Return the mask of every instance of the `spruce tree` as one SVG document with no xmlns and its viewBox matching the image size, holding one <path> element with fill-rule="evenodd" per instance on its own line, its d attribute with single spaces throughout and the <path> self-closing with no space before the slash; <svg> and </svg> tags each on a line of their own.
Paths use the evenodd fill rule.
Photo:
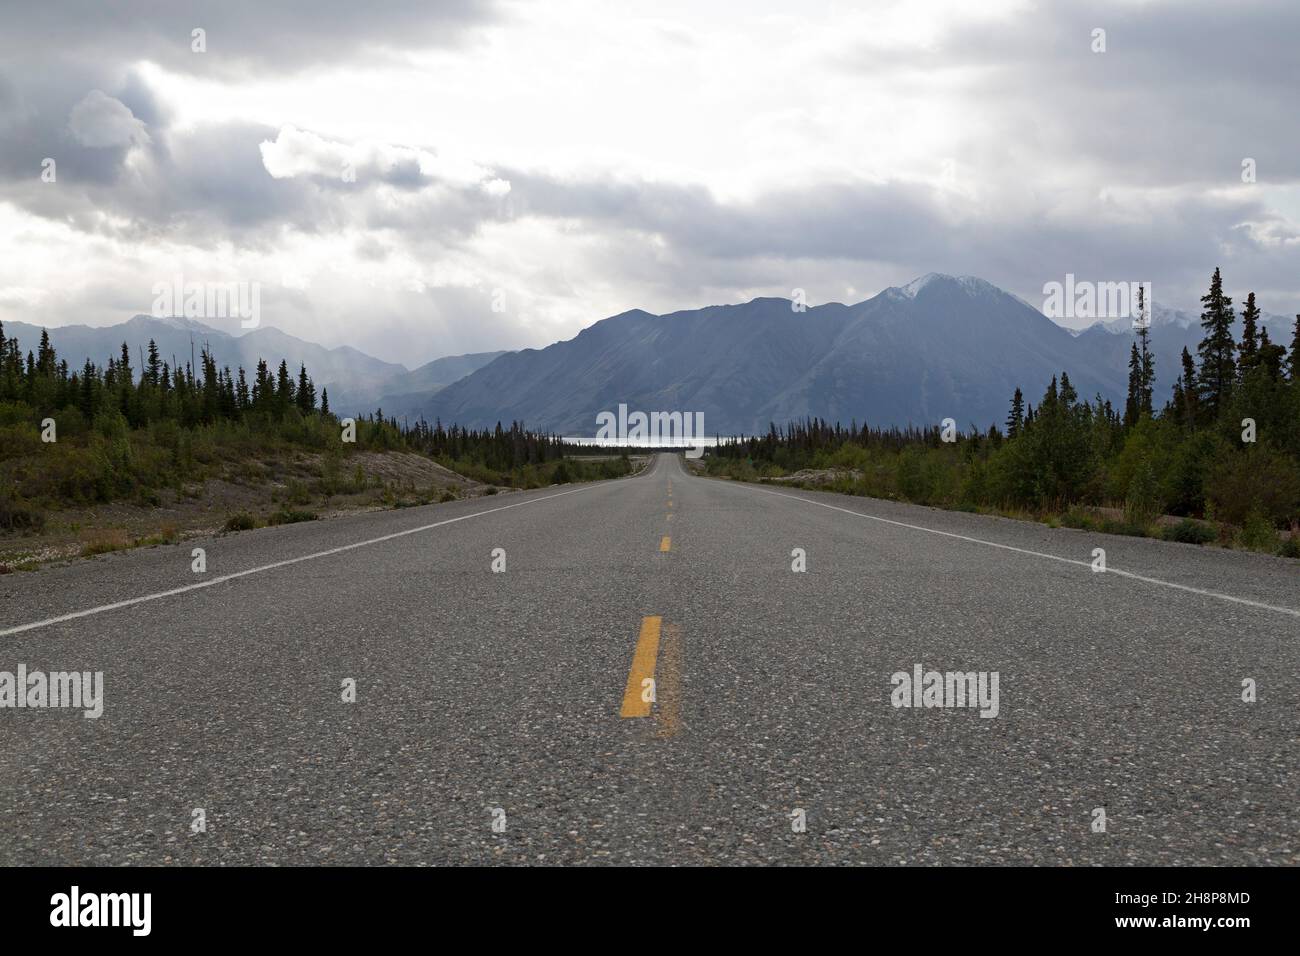
<svg viewBox="0 0 1300 956">
<path fill-rule="evenodd" d="M 97 370 L 88 357 L 83 370 L 81 385 L 80 408 L 83 416 L 88 423 L 93 421 L 96 410 L 95 398 Z"/>
<path fill-rule="evenodd" d="M 1286 349 L 1281 345 L 1272 343 L 1269 337 L 1267 327 L 1263 326 L 1260 331 L 1258 350 L 1255 366 L 1266 370 L 1270 379 L 1274 381 L 1280 381 L 1283 376 L 1283 367 L 1286 357 Z"/>
<path fill-rule="evenodd" d="M 1289 360 L 1289 374 L 1292 382 L 1300 382 L 1300 314 L 1295 315 L 1295 322 L 1293 339 L 1291 344 Z"/>
<path fill-rule="evenodd" d="M 1138 290 L 1138 326 L 1137 330 L 1139 359 L 1138 406 L 1139 415 L 1145 412 L 1149 417 L 1153 412 L 1153 398 L 1155 358 L 1150 346 L 1150 326 L 1149 305 L 1145 300 L 1145 288 L 1139 285 Z"/>
<path fill-rule="evenodd" d="M 47 330 L 42 329 L 37 355 L 36 369 L 38 374 L 43 378 L 52 378 L 55 372 L 56 360 L 55 351 L 50 342 Z"/>
<path fill-rule="evenodd" d="M 1223 293 L 1220 270 L 1216 267 L 1208 293 L 1202 297 L 1203 310 L 1200 321 L 1206 335 L 1197 347 L 1201 362 L 1198 380 L 1202 408 L 1209 419 L 1216 419 L 1227 406 L 1236 374 L 1234 356 L 1235 346 L 1231 329 L 1235 318 L 1231 298 Z"/>
<path fill-rule="evenodd" d="M 288 410 L 294 403 L 295 396 L 293 380 L 288 370 L 286 360 L 282 360 L 277 373 L 275 391 L 277 414 Z"/>
<path fill-rule="evenodd" d="M 1130 428 L 1136 424 L 1140 416 L 1141 410 L 1141 391 L 1142 379 L 1141 360 L 1136 341 L 1131 346 L 1128 383 L 1124 419 L 1124 426 Z"/>
<path fill-rule="evenodd" d="M 1015 438 L 1023 429 L 1025 421 L 1023 395 L 1021 389 L 1017 386 L 1013 396 L 1010 413 L 1006 423 L 1008 438 Z"/>
<path fill-rule="evenodd" d="M 1189 428 L 1194 427 L 1199 417 L 1199 384 L 1197 380 L 1194 361 L 1188 349 L 1184 347 L 1181 354 L 1183 401 L 1183 405 L 1179 410 L 1185 426 Z"/>
<path fill-rule="evenodd" d="M 1249 371 L 1259 363 L 1259 344 L 1258 323 L 1260 312 L 1255 300 L 1255 292 L 1250 292 L 1242 312 L 1242 331 L 1241 340 L 1238 346 L 1238 368 L 1240 380 L 1244 381 Z"/>
<path fill-rule="evenodd" d="M 304 414 L 314 411 L 316 402 L 314 384 L 308 375 L 305 364 L 301 364 L 296 397 L 298 409 Z"/>
<path fill-rule="evenodd" d="M 153 387 L 157 388 L 160 383 L 161 367 L 161 362 L 157 346 L 152 337 L 149 342 L 148 354 L 147 377 L 149 384 Z"/>
</svg>

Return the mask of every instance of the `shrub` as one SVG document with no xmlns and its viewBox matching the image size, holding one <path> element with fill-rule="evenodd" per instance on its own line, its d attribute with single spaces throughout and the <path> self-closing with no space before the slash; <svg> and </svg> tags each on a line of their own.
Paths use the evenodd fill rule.
<svg viewBox="0 0 1300 956">
<path fill-rule="evenodd" d="M 1135 526 L 1146 526 L 1160 513 L 1160 506 L 1157 497 L 1157 488 L 1155 475 L 1149 459 L 1143 458 L 1137 465 L 1129 485 L 1125 504 L 1124 519 L 1126 523 Z"/>
<path fill-rule="evenodd" d="M 302 505 L 309 504 L 311 500 L 311 495 L 306 485 L 302 482 L 292 478 L 287 484 L 285 496 L 288 503 L 295 505 Z"/>
<path fill-rule="evenodd" d="M 1272 553 L 1278 550 L 1279 542 L 1275 527 L 1262 510 L 1256 509 L 1250 512 L 1241 530 L 1240 539 L 1242 546 L 1250 550 Z"/>
<path fill-rule="evenodd" d="M 245 513 L 238 513 L 228 517 L 225 523 L 224 530 L 227 532 L 233 532 L 251 530 L 257 526 L 256 520 L 251 514 Z"/>
<path fill-rule="evenodd" d="M 1059 517 L 1061 524 L 1068 528 L 1088 530 L 1095 528 L 1096 522 L 1092 516 L 1077 507 L 1073 507 Z"/>
<path fill-rule="evenodd" d="M 44 528 L 46 517 L 44 513 L 35 507 L 4 495 L 0 495 L 0 530 L 13 531 L 39 531 Z"/>
<path fill-rule="evenodd" d="M 1234 454 L 1226 460 L 1218 463 L 1207 478 L 1207 494 L 1217 518 L 1243 526 L 1253 512 L 1259 512 L 1262 517 L 1275 524 L 1288 521 L 1300 515 L 1300 471 L 1294 462 L 1275 452 L 1258 446 L 1253 446 L 1248 452 Z"/>
<path fill-rule="evenodd" d="M 1213 527 L 1189 518 L 1185 518 L 1177 524 L 1167 528 L 1164 532 L 1164 538 L 1170 541 L 1200 545 L 1208 544 L 1216 540 L 1218 533 Z"/>
</svg>

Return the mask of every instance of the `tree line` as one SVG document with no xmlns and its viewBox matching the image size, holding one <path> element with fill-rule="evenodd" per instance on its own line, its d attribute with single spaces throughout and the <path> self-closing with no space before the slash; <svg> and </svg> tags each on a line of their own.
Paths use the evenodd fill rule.
<svg viewBox="0 0 1300 956">
<path fill-rule="evenodd" d="M 355 450 L 404 450 L 421 453 L 491 484 L 535 484 L 627 473 L 627 463 L 597 473 L 581 463 L 561 463 L 567 448 L 558 436 L 529 431 L 519 422 L 478 430 L 423 421 L 403 422 L 379 409 L 354 418 L 354 443 L 343 443 L 341 421 L 331 410 L 327 388 L 318 388 L 304 363 L 295 374 L 283 359 L 277 369 L 261 359 L 250 377 L 243 367 L 220 366 L 206 345 L 193 362 L 176 363 L 163 359 L 153 339 L 137 356 L 138 369 L 127 343 L 102 366 L 87 359 L 79 370 L 58 355 L 43 329 L 38 348 L 23 355 L 17 338 L 6 338 L 0 323 L 0 500 L 0 505 L 39 499 L 49 506 L 60 502 L 105 501 L 140 494 L 165 485 L 211 477 L 218 461 L 235 462 L 290 446 L 336 455 Z M 38 437 L 45 418 L 54 419 L 57 440 L 47 444 Z"/>
<path fill-rule="evenodd" d="M 1130 352 L 1128 389 L 1122 409 L 1101 395 L 1081 399 L 1065 371 L 1051 379 L 1036 406 L 1017 387 L 1003 425 L 945 436 L 937 426 L 882 429 L 810 419 L 780 428 L 772 423 L 767 434 L 721 444 L 709 468 L 738 477 L 772 477 L 805 468 L 841 470 L 840 490 L 963 508 L 1022 507 L 1064 513 L 1078 505 L 1123 505 L 1126 525 L 1136 533 L 1161 513 L 1209 519 L 1270 528 L 1300 524 L 1300 315 L 1288 346 L 1271 341 L 1253 291 L 1247 296 L 1239 320 L 1217 267 L 1201 303 L 1201 337 L 1195 357 L 1184 347 L 1174 382 L 1163 404 L 1155 403 L 1156 370 L 1149 322 L 1139 320 Z"/>
<path fill-rule="evenodd" d="M 89 422 L 106 409 L 120 412 L 132 429 L 158 421 L 175 421 L 187 428 L 220 420 L 238 421 L 255 414 L 281 420 L 291 408 L 302 414 L 330 413 L 327 391 L 323 389 L 318 402 L 315 384 L 303 364 L 295 377 L 283 359 L 275 373 L 260 359 L 250 383 L 242 366 L 233 374 L 229 366 L 218 369 L 214 357 L 205 345 L 199 355 L 197 371 L 190 362 L 175 368 L 161 357 L 155 342 L 151 339 L 139 373 L 133 368 L 129 345 L 123 342 L 119 357 L 110 357 L 105 366 L 96 366 L 88 357 L 81 370 L 69 369 L 66 359 L 59 359 L 44 329 L 37 350 L 23 358 L 17 337 L 6 340 L 0 322 L 0 402 L 21 402 L 42 415 L 56 415 L 61 410 L 74 408 Z"/>
</svg>

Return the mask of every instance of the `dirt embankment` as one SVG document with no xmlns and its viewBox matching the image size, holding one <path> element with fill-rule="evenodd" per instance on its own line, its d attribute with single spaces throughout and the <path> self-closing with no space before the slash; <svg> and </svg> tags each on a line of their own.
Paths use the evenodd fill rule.
<svg viewBox="0 0 1300 956">
<path fill-rule="evenodd" d="M 121 502 L 64 508 L 47 512 L 44 530 L 34 533 L 0 533 L 0 573 L 27 568 L 43 562 L 151 544 L 167 543 L 222 531 L 233 516 L 244 516 L 257 523 L 325 518 L 358 511 L 416 505 L 512 490 L 479 483 L 456 473 L 423 456 L 406 452 L 358 452 L 338 462 L 317 454 L 298 453 L 285 457 L 254 459 L 226 469 L 220 477 L 160 492 L 156 502 L 145 504 Z"/>
</svg>

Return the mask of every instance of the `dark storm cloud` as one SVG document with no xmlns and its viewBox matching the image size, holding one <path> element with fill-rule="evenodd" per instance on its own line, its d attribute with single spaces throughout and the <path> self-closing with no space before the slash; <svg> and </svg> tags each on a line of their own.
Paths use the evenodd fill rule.
<svg viewBox="0 0 1300 956">
<path fill-rule="evenodd" d="M 346 59 L 377 49 L 407 50 L 461 45 L 473 28 L 496 21 L 497 4 L 472 0 L 279 0 L 223 0 L 215 3 L 196 0 L 73 0 L 61 3 L 20 3 L 4 0 L 4 28 L 0 33 L 0 56 L 7 62 L 31 59 L 35 50 L 43 62 L 132 62 L 149 59 L 173 70 L 200 73 L 233 74 L 250 69 L 260 73 L 289 71 Z M 206 30 L 206 53 L 192 52 L 192 30 Z"/>
<path fill-rule="evenodd" d="M 1290 120 L 1300 88 L 1300 4 L 1287 0 L 1230 3 L 1182 0 L 1176 3 L 1044 3 L 1004 19 L 964 24 L 928 51 L 857 49 L 838 57 L 840 68 L 870 77 L 910 69 L 917 77 L 959 75 L 965 96 L 989 123 L 980 136 L 1005 148 L 1010 166 L 1025 156 L 1055 158 L 1064 165 L 1089 163 L 1109 181 L 1155 186 L 1191 182 L 1221 187 L 1240 182 L 1242 158 L 1257 159 L 1262 182 L 1300 179 L 1300 127 Z M 1105 29 L 1106 52 L 1093 52 L 1093 29 Z"/>
<path fill-rule="evenodd" d="M 610 184 L 547 180 L 508 170 L 514 208 L 523 214 L 589 220 L 608 228 L 636 231 L 665 241 L 682 267 L 705 271 L 736 260 L 841 260 L 892 265 L 904 277 L 930 269 L 982 275 L 1027 295 L 1067 271 L 1100 276 L 1126 276 L 1138 269 L 1199 283 L 1202 271 L 1229 247 L 1279 259 L 1289 254 L 1261 249 L 1240 222 L 1273 218 L 1261 205 L 1245 200 L 1231 203 L 1194 197 L 1154 209 L 1148 218 L 1128 222 L 1100 202 L 1069 217 L 1050 220 L 1013 211 L 954 216 L 938 191 L 916 184 L 839 182 L 767 192 L 744 204 L 721 203 L 704 189 L 658 184 Z"/>
<path fill-rule="evenodd" d="M 484 174 L 511 183 L 506 195 L 464 178 L 446 180 L 421 168 L 421 155 L 437 153 L 437 143 L 364 148 L 300 131 L 236 122 L 179 130 L 130 62 L 153 58 L 173 70 L 266 73 L 358 60 L 378 48 L 463 43 L 493 15 L 468 4 L 287 4 L 268 12 L 253 4 L 199 5 L 87 4 L 81 21 L 36 7 L 0 39 L 0 199 L 90 233 L 136 240 L 143 256 L 155 237 L 207 248 L 222 243 L 274 252 L 286 232 L 324 236 L 350 229 L 365 234 L 353 247 L 369 263 L 413 251 L 425 262 L 467 245 L 489 224 L 530 219 L 577 222 L 603 246 L 570 275 L 567 262 L 536 270 L 531 283 L 553 274 L 578 290 L 591 276 L 627 288 L 673 288 L 682 308 L 720 289 L 803 285 L 806 274 L 873 291 L 871 276 L 901 282 L 928 271 L 977 274 L 1037 303 L 1043 283 L 1072 272 L 1081 278 L 1154 280 L 1160 301 L 1188 307 L 1218 263 L 1233 287 L 1275 290 L 1267 308 L 1292 309 L 1300 237 L 1264 191 L 1267 185 L 1300 180 L 1300 133 L 1290 120 L 1300 71 L 1293 38 L 1300 34 L 1300 4 L 1250 3 L 1226 7 L 1194 2 L 1173 4 L 1043 5 L 1005 20 L 959 27 L 930 48 L 844 52 L 837 69 L 904 89 L 933 83 L 979 121 L 956 145 L 956 162 L 976 186 L 975 198 L 900 175 L 880 183 L 819 175 L 724 202 L 703 186 L 596 174 L 569 177 L 536 171 L 522 152 Z M 1240 183 L 1240 161 L 1249 155 L 1259 161 L 1259 186 Z M 58 158 L 58 189 L 39 182 L 41 159 Z M 208 54 L 189 53 L 189 29 L 208 30 Z M 1091 30 L 1106 29 L 1107 52 L 1091 52 Z M 338 175 L 355 158 L 355 182 Z"/>
</svg>

